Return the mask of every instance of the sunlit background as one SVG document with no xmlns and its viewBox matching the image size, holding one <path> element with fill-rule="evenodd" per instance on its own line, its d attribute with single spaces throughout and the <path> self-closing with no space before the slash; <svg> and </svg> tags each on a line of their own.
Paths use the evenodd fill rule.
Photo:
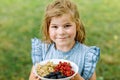
<svg viewBox="0 0 120 80">
<path fill-rule="evenodd" d="M 40 32 L 40 28 L 44 13 L 45 7 L 48 3 L 52 1 L 53 0 L 0 0 L 0 80 L 28 80 L 29 74 L 32 66 L 31 55 L 31 38 L 37 37 L 40 38 L 41 36 Z M 120 80 L 120 29 L 120 9 L 119 0 L 72 0 L 77 4 L 81 17 L 81 19 L 85 26 L 86 32 L 86 44 L 91 46 L 94 45 L 100 47 L 101 51 L 101 56 L 96 69 L 97 76 L 97 80 Z"/>
</svg>

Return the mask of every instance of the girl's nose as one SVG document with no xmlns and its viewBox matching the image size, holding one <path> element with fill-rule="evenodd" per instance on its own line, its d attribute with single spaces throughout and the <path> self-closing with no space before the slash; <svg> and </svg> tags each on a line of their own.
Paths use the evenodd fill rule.
<svg viewBox="0 0 120 80">
<path fill-rule="evenodd" d="M 58 28 L 57 33 L 63 35 L 61 34 L 65 34 L 65 30 L 62 28 Z"/>
</svg>

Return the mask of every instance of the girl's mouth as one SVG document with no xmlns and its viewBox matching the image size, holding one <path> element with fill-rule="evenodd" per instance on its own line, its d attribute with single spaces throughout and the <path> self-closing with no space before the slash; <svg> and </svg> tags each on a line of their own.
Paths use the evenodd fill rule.
<svg viewBox="0 0 120 80">
<path fill-rule="evenodd" d="M 58 38 L 61 39 L 66 39 L 66 37 L 62 37 L 64 38 Z"/>
</svg>

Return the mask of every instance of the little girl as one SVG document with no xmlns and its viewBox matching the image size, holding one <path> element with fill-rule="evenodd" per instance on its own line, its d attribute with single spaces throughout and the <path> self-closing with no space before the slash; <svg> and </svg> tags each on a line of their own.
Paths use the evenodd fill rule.
<svg viewBox="0 0 120 80">
<path fill-rule="evenodd" d="M 85 32 L 84 27 L 81 22 L 80 19 L 79 12 L 75 4 L 69 0 L 55 0 L 53 3 L 48 5 L 46 10 L 44 19 L 43 24 L 43 41 L 39 40 L 40 39 L 34 38 L 32 40 L 32 57 L 33 65 L 29 79 L 30 80 L 39 80 L 37 76 L 34 74 L 33 70 L 35 63 L 40 62 L 44 60 L 51 59 L 64 59 L 69 60 L 77 64 L 79 68 L 78 74 L 70 80 L 96 80 L 96 76 L 95 71 L 96 65 L 98 61 L 100 54 L 100 50 L 99 48 L 95 46 L 91 46 L 89 47 L 83 44 L 85 40 Z"/>
</svg>

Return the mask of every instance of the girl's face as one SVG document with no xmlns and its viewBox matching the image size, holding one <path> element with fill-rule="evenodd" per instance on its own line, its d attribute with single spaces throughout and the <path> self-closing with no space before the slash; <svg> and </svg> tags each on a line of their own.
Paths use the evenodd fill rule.
<svg viewBox="0 0 120 80">
<path fill-rule="evenodd" d="M 60 47 L 65 46 L 69 46 L 67 47 L 72 46 L 73 46 L 75 42 L 76 30 L 76 24 L 75 23 L 71 18 L 69 14 L 63 14 L 63 15 L 58 17 L 54 17 L 52 18 L 50 23 L 49 30 L 50 39 L 54 42 L 55 42 L 56 46 L 57 47 L 62 46 Z"/>
</svg>

